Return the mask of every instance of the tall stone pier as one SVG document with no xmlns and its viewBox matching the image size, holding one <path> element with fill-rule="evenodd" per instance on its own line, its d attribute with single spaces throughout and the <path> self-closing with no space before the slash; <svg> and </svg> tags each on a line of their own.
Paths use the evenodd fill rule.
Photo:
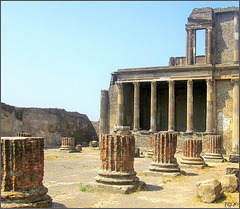
<svg viewBox="0 0 240 209">
<path fill-rule="evenodd" d="M 157 175 L 169 175 L 173 176 L 180 175 L 180 169 L 178 166 L 177 161 L 174 155 L 176 151 L 177 141 L 177 134 L 168 132 L 167 131 L 163 131 L 157 133 L 152 136 L 153 150 L 153 154 L 151 166 L 150 165 L 149 170 L 151 171 L 146 173 Z"/>
<path fill-rule="evenodd" d="M 144 188 L 146 184 L 143 182 L 139 181 L 139 179 L 136 175 L 134 168 L 135 141 L 134 136 L 130 135 L 107 135 L 101 134 L 101 152 L 100 156 L 101 162 L 101 169 L 98 173 L 98 176 L 95 177 L 96 183 L 88 184 L 86 187 L 91 190 L 95 191 L 116 192 L 126 194 L 131 193 Z"/>
<path fill-rule="evenodd" d="M 1 140 L 1 208 L 45 208 L 50 206 L 52 202 L 52 198 L 47 195 L 48 189 L 43 186 L 44 166 L 44 138 L 40 137 L 2 137 Z"/>
<path fill-rule="evenodd" d="M 206 152 L 204 158 L 205 161 L 214 162 L 223 162 L 224 160 L 222 154 L 222 148 L 221 135 L 208 135 L 206 141 Z"/>
<path fill-rule="evenodd" d="M 75 148 L 75 138 L 69 137 L 63 137 L 62 140 L 62 144 L 60 148 L 60 150 L 73 151 L 77 150 Z"/>
<path fill-rule="evenodd" d="M 183 156 L 181 159 L 180 167 L 196 167 L 203 168 L 205 165 L 205 163 L 203 159 L 200 155 L 200 154 L 202 151 L 202 140 L 200 139 L 194 139 L 190 138 L 183 141 Z"/>
</svg>

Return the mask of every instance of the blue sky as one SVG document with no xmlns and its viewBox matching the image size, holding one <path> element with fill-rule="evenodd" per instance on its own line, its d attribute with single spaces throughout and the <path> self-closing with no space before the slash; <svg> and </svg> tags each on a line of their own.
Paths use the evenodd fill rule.
<svg viewBox="0 0 240 209">
<path fill-rule="evenodd" d="M 99 120 L 100 110 L 100 90 L 109 88 L 111 72 L 124 68 L 164 66 L 168 65 L 169 57 L 180 56 L 185 56 L 186 50 L 186 37 L 185 26 L 188 17 L 194 8 L 209 7 L 215 8 L 222 7 L 239 6 L 239 1 L 127 1 L 85 1 L 68 1 L 59 2 L 55 1 L 31 2 L 21 1 L 19 2 L 1 2 L 1 101 L 10 105 L 24 107 L 63 108 L 68 111 L 76 111 L 87 115 L 90 120 Z M 199 55 L 204 52 L 204 40 L 199 37 L 197 44 L 203 45 L 196 48 Z"/>
</svg>

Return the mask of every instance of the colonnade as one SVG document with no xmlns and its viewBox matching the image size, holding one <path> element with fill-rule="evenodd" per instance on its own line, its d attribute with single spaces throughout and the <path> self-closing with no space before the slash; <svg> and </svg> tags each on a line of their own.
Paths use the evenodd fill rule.
<svg viewBox="0 0 240 209">
<path fill-rule="evenodd" d="M 206 80 L 207 91 L 206 106 L 206 133 L 210 134 L 214 133 L 215 119 L 214 114 L 215 82 L 211 77 Z M 175 80 L 169 80 L 168 83 L 169 90 L 168 113 L 168 131 L 172 132 L 175 131 Z M 151 99 L 150 122 L 150 132 L 157 132 L 157 81 L 151 81 Z M 193 131 L 193 86 L 194 80 L 190 79 L 187 82 L 187 128 L 186 133 L 192 133 Z M 133 82 L 134 90 L 134 100 L 133 123 L 133 130 L 136 131 L 140 129 L 140 82 Z M 123 108 L 124 94 L 123 87 L 124 83 L 117 83 L 118 89 L 118 126 L 124 126 L 123 122 L 124 120 L 124 113 Z M 233 97 L 236 101 L 232 103 L 234 104 L 236 110 L 239 106 L 239 100 Z M 234 127 L 238 125 L 236 124 Z"/>
</svg>

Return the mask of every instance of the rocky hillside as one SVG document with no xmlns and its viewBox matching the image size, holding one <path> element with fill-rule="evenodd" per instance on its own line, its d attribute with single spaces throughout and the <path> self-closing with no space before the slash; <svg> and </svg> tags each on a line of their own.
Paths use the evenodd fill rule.
<svg viewBox="0 0 240 209">
<path fill-rule="evenodd" d="M 61 146 L 61 137 L 69 136 L 70 137 L 74 137 L 76 144 L 78 143 L 89 142 L 93 140 L 98 140 L 98 136 L 91 122 L 86 115 L 75 112 L 68 112 L 63 109 L 51 108 L 22 108 L 8 105 L 4 103 L 1 103 L 1 136 L 15 136 L 16 132 L 27 132 L 32 134 L 32 136 L 39 136 L 44 137 L 45 141 L 45 147 L 57 146 Z"/>
</svg>

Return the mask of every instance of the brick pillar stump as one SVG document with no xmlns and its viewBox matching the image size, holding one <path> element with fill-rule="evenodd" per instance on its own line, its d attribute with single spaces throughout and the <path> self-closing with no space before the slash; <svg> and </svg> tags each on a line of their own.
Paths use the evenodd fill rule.
<svg viewBox="0 0 240 209">
<path fill-rule="evenodd" d="M 101 169 L 98 173 L 98 176 L 95 177 L 96 182 L 85 185 L 90 190 L 95 191 L 114 192 L 126 194 L 134 192 L 137 190 L 142 190 L 146 185 L 145 183 L 139 180 L 134 169 L 135 142 L 135 139 L 133 135 L 115 135 L 101 134 L 101 145 L 100 143 L 101 150 L 100 156 L 101 162 Z"/>
<path fill-rule="evenodd" d="M 174 155 L 176 151 L 177 143 L 177 134 L 171 132 L 164 131 L 156 133 L 152 136 L 152 138 L 153 154 L 151 166 L 149 168 L 150 172 L 143 172 L 147 174 L 162 175 L 176 176 L 181 174 L 177 161 Z"/>
<path fill-rule="evenodd" d="M 153 140 L 154 136 L 152 135 L 150 135 L 149 138 L 149 149 L 147 154 L 149 155 L 147 156 L 153 156 Z"/>
<path fill-rule="evenodd" d="M 73 151 L 76 151 L 75 144 L 75 138 L 69 137 L 63 137 L 62 140 L 62 144 L 60 148 L 60 150 L 67 151 L 71 151 L 69 152 Z"/>
<path fill-rule="evenodd" d="M 52 202 L 52 198 L 48 195 L 47 196 L 48 189 L 43 186 L 44 166 L 44 138 L 40 137 L 1 137 L 1 208 L 45 208 L 50 206 Z"/>
<path fill-rule="evenodd" d="M 221 135 L 208 135 L 206 141 L 206 152 L 204 158 L 205 161 L 214 162 L 223 162 L 224 160 L 222 154 L 222 148 Z"/>
<path fill-rule="evenodd" d="M 194 139 L 190 138 L 183 141 L 183 155 L 184 155 L 181 159 L 180 167 L 192 167 L 203 168 L 205 165 L 204 159 L 200 156 L 200 154 L 202 151 L 202 140 L 200 139 Z"/>
</svg>

